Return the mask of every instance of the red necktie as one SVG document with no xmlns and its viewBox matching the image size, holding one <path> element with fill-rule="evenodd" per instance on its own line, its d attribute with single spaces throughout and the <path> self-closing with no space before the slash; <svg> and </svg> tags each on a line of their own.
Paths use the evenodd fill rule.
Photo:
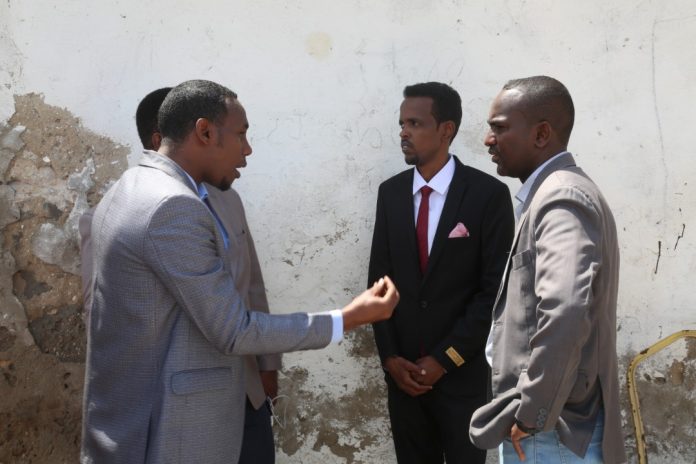
<svg viewBox="0 0 696 464">
<path fill-rule="evenodd" d="M 429 197 L 433 189 L 426 185 L 420 189 L 421 195 L 421 200 L 417 217 L 416 229 L 418 252 L 419 256 L 420 268 L 422 276 L 424 276 L 427 269 L 428 257 L 428 227 L 429 205 Z"/>
</svg>

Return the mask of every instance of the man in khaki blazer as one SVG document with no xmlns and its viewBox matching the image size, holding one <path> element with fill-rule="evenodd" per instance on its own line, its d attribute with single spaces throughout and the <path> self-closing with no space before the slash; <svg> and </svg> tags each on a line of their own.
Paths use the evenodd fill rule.
<svg viewBox="0 0 696 464">
<path fill-rule="evenodd" d="M 518 178 L 524 183 L 516 196 L 520 203 L 516 209 L 518 222 L 512 248 L 493 311 L 493 322 L 486 350 L 492 369 L 492 401 L 475 412 L 469 435 L 476 446 L 486 448 L 500 446 L 502 463 L 528 462 L 549 463 L 562 462 L 621 463 L 626 461 L 620 417 L 616 346 L 616 312 L 619 260 L 615 221 L 608 205 L 597 187 L 576 164 L 566 149 L 574 119 L 573 101 L 563 84 L 545 75 L 509 81 L 493 102 L 488 121 L 490 128 L 485 140 L 500 175 Z"/>
<path fill-rule="evenodd" d="M 239 464 L 272 464 L 275 459 L 275 449 L 267 397 L 276 398 L 278 390 L 278 371 L 282 364 L 282 354 L 248 355 L 244 357 L 247 400 L 242 446 Z M 263 277 L 253 241 L 247 222 L 242 202 L 238 193 L 232 189 L 225 192 L 206 184 L 211 203 L 230 235 L 231 244 L 228 250 L 230 269 L 239 293 L 244 296 L 246 305 L 256 311 L 269 312 Z M 158 150 L 162 139 L 157 122 L 157 113 L 171 86 L 150 92 L 140 103 L 136 111 L 136 125 L 144 149 Z M 93 207 L 80 218 L 79 225 L 83 290 L 83 300 L 86 312 L 91 308 L 93 259 L 91 228 L 94 212 Z"/>
</svg>

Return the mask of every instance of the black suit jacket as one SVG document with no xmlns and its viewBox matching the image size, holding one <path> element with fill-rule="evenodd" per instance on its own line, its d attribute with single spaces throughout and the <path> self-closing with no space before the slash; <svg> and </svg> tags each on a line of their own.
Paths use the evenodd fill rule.
<svg viewBox="0 0 696 464">
<path fill-rule="evenodd" d="M 418 259 L 412 190 L 414 169 L 407 170 L 383 182 L 379 188 L 375 225 L 370 259 L 368 285 L 386 274 L 392 278 L 400 292 L 400 301 L 390 319 L 373 325 L 375 338 L 382 363 L 390 356 L 396 355 L 414 361 L 423 355 L 432 355 L 448 372 L 435 386 L 456 395 L 477 395 L 485 392 L 488 373 L 484 350 L 491 323 L 492 309 L 514 233 L 514 219 L 509 191 L 506 185 L 489 175 L 462 164 L 455 156 L 455 169 L 432 246 L 425 275 L 421 275 Z M 459 221 L 466 226 L 470 234 L 467 238 L 447 238 Z M 446 352 L 451 346 L 465 361 L 459 368 Z"/>
</svg>

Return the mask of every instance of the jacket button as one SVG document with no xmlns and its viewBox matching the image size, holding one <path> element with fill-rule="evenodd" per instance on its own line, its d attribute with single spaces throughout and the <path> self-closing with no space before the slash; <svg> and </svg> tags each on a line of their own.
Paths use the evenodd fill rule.
<svg viewBox="0 0 696 464">
<path fill-rule="evenodd" d="M 426 300 L 422 300 L 420 303 L 420 307 L 423 309 L 427 309 L 428 307 L 428 302 Z"/>
</svg>

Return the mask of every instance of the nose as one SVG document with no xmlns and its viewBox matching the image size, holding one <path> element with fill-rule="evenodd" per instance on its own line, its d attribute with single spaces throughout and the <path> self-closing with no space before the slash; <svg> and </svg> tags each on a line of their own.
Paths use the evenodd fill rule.
<svg viewBox="0 0 696 464">
<path fill-rule="evenodd" d="M 243 153 L 243 154 L 245 157 L 251 155 L 253 151 L 253 150 L 249 142 L 247 140 L 245 146 Z"/>
<path fill-rule="evenodd" d="M 491 130 L 488 130 L 484 138 L 483 142 L 485 146 L 490 147 L 496 144 L 495 137 L 492 132 Z"/>
<path fill-rule="evenodd" d="M 400 129 L 399 135 L 402 140 L 408 139 L 410 136 L 409 132 L 407 131 L 405 126 L 402 126 L 401 131 Z"/>
</svg>

